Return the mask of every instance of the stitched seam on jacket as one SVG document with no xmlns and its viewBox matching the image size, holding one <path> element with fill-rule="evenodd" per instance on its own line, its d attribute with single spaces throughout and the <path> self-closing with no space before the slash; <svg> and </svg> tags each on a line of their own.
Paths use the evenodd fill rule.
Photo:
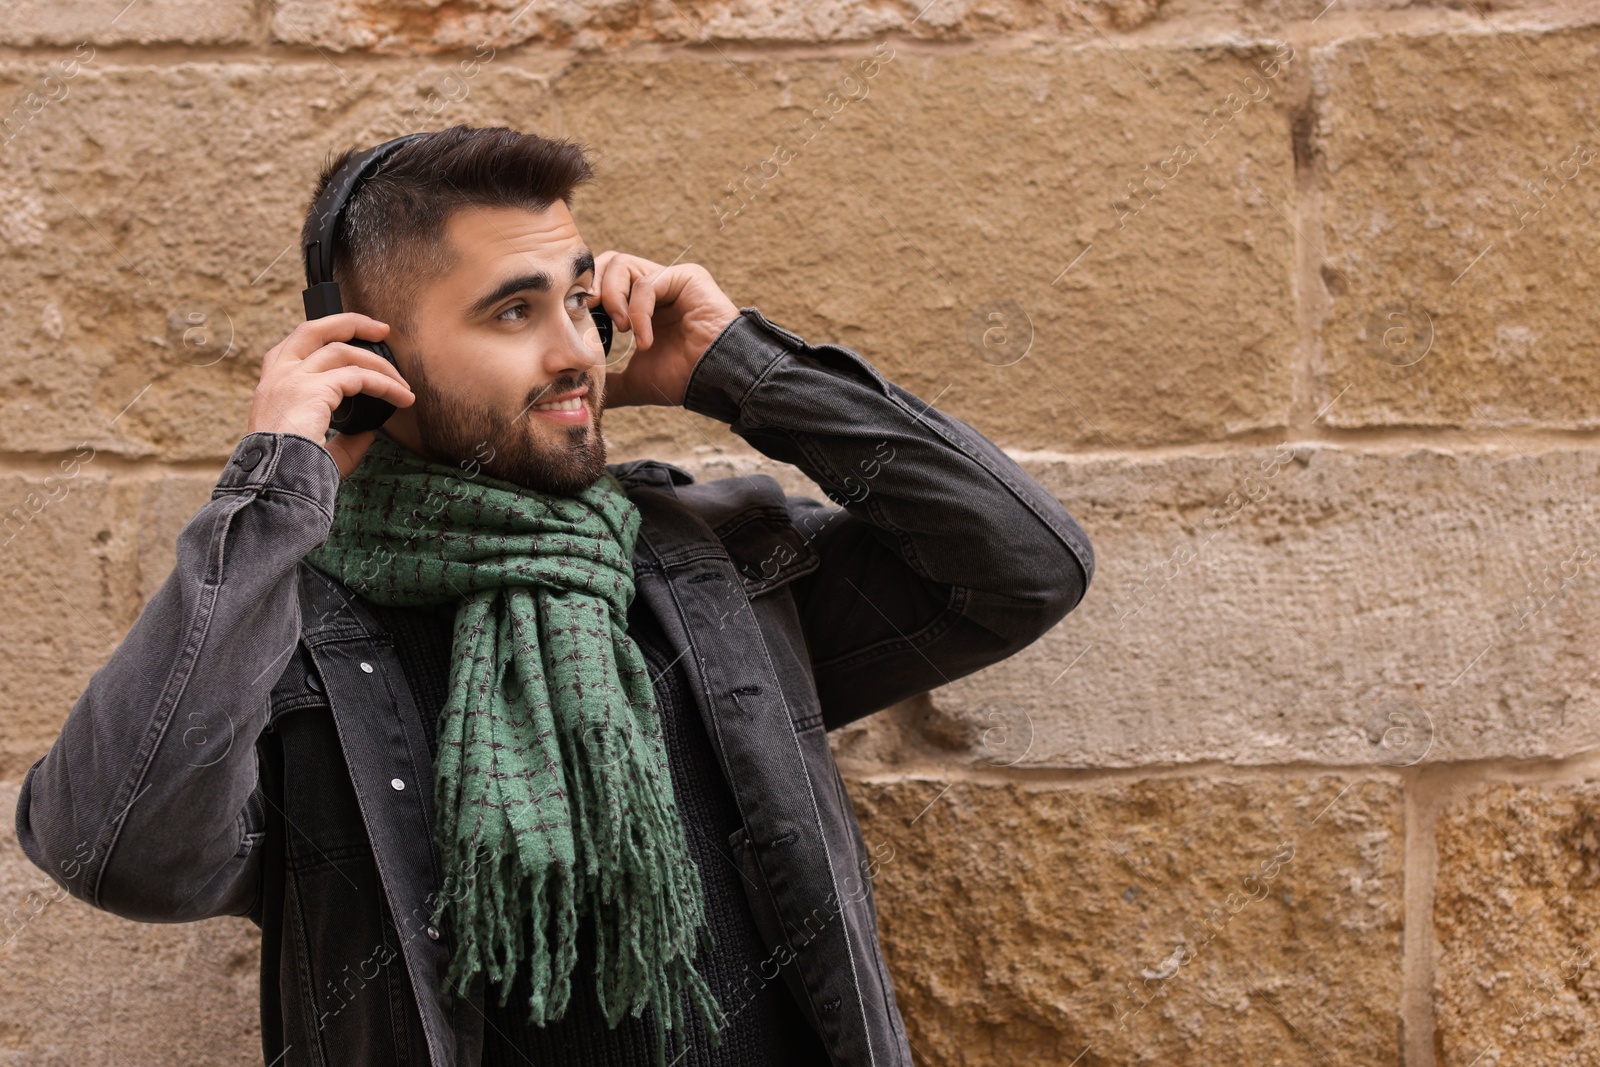
<svg viewBox="0 0 1600 1067">
<path fill-rule="evenodd" d="M 410 1039 L 406 998 L 402 982 L 409 988 L 409 976 L 404 973 L 397 975 L 395 968 L 387 964 L 383 966 L 384 983 L 388 993 L 388 1006 L 392 1046 L 398 1067 L 408 1067 L 414 1060 L 415 1049 Z M 401 949 L 388 943 L 389 929 L 394 929 L 397 940 L 399 936 L 398 927 L 385 904 L 380 913 L 384 921 L 380 928 L 382 946 L 400 957 Z"/>
<path fill-rule="evenodd" d="M 213 490 L 212 499 L 236 496 L 249 496 L 253 498 L 270 497 L 282 497 L 302 500 L 312 505 L 331 522 L 334 516 L 321 500 L 299 491 L 282 487 L 269 487 L 257 483 L 240 486 L 217 487 Z"/>
<path fill-rule="evenodd" d="M 873 876 L 866 872 L 870 862 L 865 855 L 867 847 L 843 782 L 836 765 L 834 769 L 835 789 L 840 795 L 841 809 L 845 814 L 847 834 L 852 850 L 858 853 L 859 870 L 865 876 L 863 880 L 864 892 L 862 900 L 857 903 L 870 919 L 874 936 L 881 936 L 873 886 Z M 891 1024 L 891 1035 L 899 1038 L 902 1043 L 906 1042 L 901 1018 L 893 994 L 893 985 L 882 951 L 873 953 L 873 963 L 879 974 L 882 1011 Z M 901 1048 L 891 1042 L 897 1058 Z"/>
<path fill-rule="evenodd" d="M 306 936 L 303 895 L 298 879 L 292 879 L 293 895 L 295 900 L 294 931 L 298 949 L 296 958 L 301 977 L 302 989 L 306 991 L 301 1001 L 303 1025 L 311 1036 L 313 1054 L 318 1067 L 327 1067 L 328 1055 L 324 1042 L 324 1032 L 318 1023 L 317 999 L 318 995 L 311 972 L 311 960 L 308 940 Z M 304 1018 L 304 1008 L 310 1009 L 309 1025 Z"/>
<path fill-rule="evenodd" d="M 858 500 L 846 499 L 865 510 L 870 519 L 863 519 L 858 515 L 853 517 L 893 536 L 904 561 L 914 565 L 913 569 L 919 578 L 929 582 L 926 568 L 920 561 L 911 538 L 886 518 L 880 506 L 874 503 L 872 494 L 869 488 L 867 494 Z M 842 485 L 846 480 L 838 474 L 837 469 L 828 464 L 820 452 L 814 450 L 804 438 L 797 436 L 793 431 L 785 430 L 785 434 L 796 449 L 807 457 L 814 466 L 827 474 L 830 479 Z M 848 514 L 852 514 L 847 506 L 834 501 L 835 505 Z"/>
<path fill-rule="evenodd" d="M 1043 525 L 1057 536 L 1083 570 L 1087 587 L 1091 571 L 1089 564 L 1080 553 L 1073 537 L 1064 528 L 1058 528 L 1054 521 L 1037 509 L 1008 474 L 997 469 L 983 456 L 965 447 L 962 442 L 952 437 L 934 421 L 924 419 L 932 404 L 928 403 L 921 412 L 912 413 L 911 408 L 870 363 L 839 345 L 806 346 L 817 349 L 834 349 L 859 359 L 881 384 L 880 393 L 920 424 L 926 424 L 946 445 L 976 464 L 1007 489 Z M 793 356 L 786 350 L 767 366 L 740 398 L 739 405 L 741 418 L 746 400 L 771 373 L 784 355 Z M 837 474 L 822 464 L 818 464 L 837 480 Z M 797 444 L 792 430 L 782 430 Z M 816 457 L 807 451 L 807 455 L 816 461 Z"/>
<path fill-rule="evenodd" d="M 257 756 L 255 779 L 245 805 L 240 811 L 236 819 L 240 846 L 232 859 L 247 863 L 251 854 L 263 849 L 269 831 L 263 796 L 260 783 L 259 750 Z M 257 874 L 250 903 L 240 911 L 232 912 L 234 916 L 248 916 L 261 902 L 265 874 Z M 249 831 L 249 815 L 252 807 L 259 809 L 262 819 L 261 830 Z"/>
<path fill-rule="evenodd" d="M 388 905 L 388 887 L 393 886 L 398 895 L 402 883 L 391 856 L 387 864 L 382 860 L 368 807 L 360 805 L 358 793 L 358 808 L 363 828 L 372 847 L 374 864 L 381 892 L 385 894 L 384 904 Z M 407 955 L 402 944 L 400 958 L 404 962 L 408 981 L 412 983 L 412 989 L 422 1023 L 422 1029 L 427 1042 L 427 1057 L 432 1061 L 434 1036 L 429 1029 L 429 1017 L 423 1008 L 423 995 L 438 987 L 438 982 L 430 982 L 427 975 L 414 973 L 411 966 L 412 957 Z M 350 766 L 349 754 L 346 750 L 347 726 L 336 713 L 334 717 L 335 730 L 341 753 L 346 757 L 346 766 Z M 436 1005 L 440 1018 L 433 1021 L 448 1031 L 439 1035 L 439 1044 L 445 1048 L 445 1037 L 453 1037 L 449 1013 L 442 1010 L 442 1005 Z M 387 676 L 385 676 L 385 687 L 393 699 Z M 351 612 L 358 625 L 363 625 L 358 617 Z M 351 768 L 352 783 L 354 784 L 354 772 Z M 419 967 L 425 965 L 419 958 Z M 330 707 L 334 704 L 330 696 Z"/>
<path fill-rule="evenodd" d="M 736 406 L 742 418 L 746 402 L 752 393 L 761 386 L 768 377 L 773 373 L 776 366 L 792 353 L 785 348 L 773 356 L 738 399 Z"/>
</svg>

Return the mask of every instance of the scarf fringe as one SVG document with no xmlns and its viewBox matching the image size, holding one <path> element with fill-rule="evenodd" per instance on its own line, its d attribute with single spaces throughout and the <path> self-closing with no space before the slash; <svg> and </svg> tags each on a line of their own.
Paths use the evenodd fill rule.
<svg viewBox="0 0 1600 1067">
<path fill-rule="evenodd" d="M 530 969 L 530 1018 L 540 1025 L 563 1014 L 571 991 L 571 977 L 576 961 L 576 914 L 571 870 L 556 862 L 534 870 L 523 869 L 512 850 L 505 849 L 492 859 L 484 876 L 448 879 L 433 920 L 437 925 L 451 916 L 459 945 L 445 983 L 462 991 L 478 971 L 501 986 L 500 1005 L 505 1006 L 518 966 L 526 962 Z M 456 856 L 462 869 L 481 870 L 486 864 L 467 865 L 465 856 Z M 528 917 L 544 917 L 544 921 L 523 922 Z"/>
</svg>

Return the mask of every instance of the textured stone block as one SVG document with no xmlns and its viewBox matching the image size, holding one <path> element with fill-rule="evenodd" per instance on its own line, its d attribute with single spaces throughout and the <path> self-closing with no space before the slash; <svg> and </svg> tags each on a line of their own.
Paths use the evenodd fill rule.
<svg viewBox="0 0 1600 1067">
<path fill-rule="evenodd" d="M 1071 49 L 1043 55 L 932 55 L 863 43 L 858 53 L 827 60 L 588 61 L 556 83 L 563 132 L 589 141 L 599 153 L 606 188 L 584 205 L 591 240 L 625 241 L 664 263 L 679 257 L 707 265 L 737 304 L 753 304 L 812 343 L 839 343 L 857 349 L 893 380 L 1017 448 L 1214 439 L 1282 425 L 1288 414 L 1295 334 L 1291 287 L 1294 233 L 1277 207 L 1292 185 L 1293 162 L 1287 98 L 1300 61 L 1272 45 L 1195 51 Z M 676 429 L 680 450 L 715 442 Z"/>
<path fill-rule="evenodd" d="M 1100 567 L 1085 603 L 1043 639 L 995 667 L 936 690 L 912 733 L 981 766 L 1129 766 L 1216 760 L 1249 764 L 1311 762 L 1400 766 L 1444 760 L 1568 755 L 1595 746 L 1600 697 L 1587 651 L 1598 645 L 1600 541 L 1593 509 L 1564 488 L 1600 478 L 1600 455 L 1566 450 L 1523 459 L 1495 453 L 1354 453 L 1323 447 L 1218 457 L 1025 462 L 1082 522 L 1096 545 Z M 44 749 L 77 692 L 170 568 L 174 534 L 208 495 L 215 474 L 199 471 L 112 488 L 94 480 L 92 461 L 65 498 L 43 508 L 1 562 L 24 607 L 8 618 L 16 639 L 42 648 L 0 683 L 22 766 Z M 790 491 L 820 499 L 820 490 L 792 468 L 763 460 L 742 444 L 721 454 L 664 455 L 707 479 L 755 471 L 771 473 Z M 62 590 L 105 567 L 106 606 L 84 618 L 56 606 Z M 60 494 L 38 473 L 10 482 L 0 513 Z"/>
<path fill-rule="evenodd" d="M 912 1045 L 922 1061 L 984 1067 L 1029 1063 L 1097 1067 L 1137 1063 L 1398 1066 L 1403 826 L 1400 790 L 1388 781 L 1326 775 L 1284 780 L 1173 779 L 1115 782 L 988 785 L 931 778 L 851 780 L 850 789 L 872 859 L 881 936 Z"/>
<path fill-rule="evenodd" d="M 277 40 L 339 51 L 362 50 L 401 54 L 469 48 L 484 42 L 497 46 L 534 44 L 585 51 L 616 50 L 647 43 L 728 44 L 852 42 L 888 34 L 924 40 L 959 41 L 1027 34 L 1042 40 L 1104 45 L 1108 36 L 1166 23 L 1191 36 L 1212 37 L 1219 31 L 1254 36 L 1293 20 L 1345 21 L 1347 15 L 1395 9 L 1458 6 L 1446 0 L 1343 0 L 1335 6 L 1326 0 L 936 0 L 850 2 L 785 0 L 757 3 L 716 0 L 657 0 L 651 3 L 619 3 L 608 0 L 439 0 L 403 6 L 378 0 L 278 0 L 273 4 L 272 33 Z M 1515 0 L 1494 9 L 1539 6 L 1536 0 Z M 1357 32 L 1372 32 L 1370 23 L 1355 22 Z"/>
<path fill-rule="evenodd" d="M 177 532 L 209 494 L 215 476 L 187 474 L 146 479 L 110 471 L 114 458 L 85 449 L 44 468 L 0 476 L 0 586 L 7 592 L 7 610 L 0 618 L 0 642 L 11 651 L 7 669 L 0 672 L 0 773 L 13 780 L 46 751 L 91 674 L 109 657 L 145 602 L 171 569 Z"/>
<path fill-rule="evenodd" d="M 174 43 L 191 44 L 234 44 L 255 40 L 259 35 L 254 4 L 249 0 L 7 0 L 0 4 L 0 43 L 11 45 L 142 44 Z"/>
<path fill-rule="evenodd" d="M 1436 828 L 1438 871 L 1433 916 L 1439 951 L 1434 987 L 1438 1067 L 1507 1067 L 1512 1063 L 1571 1064 L 1594 1062 L 1600 1053 L 1600 894 L 1600 783 L 1591 780 L 1576 784 L 1448 786 L 1448 801 Z"/>
<path fill-rule="evenodd" d="M 1600 348 L 1588 310 L 1600 295 L 1600 262 L 1594 206 L 1600 196 L 1600 151 L 1590 118 L 1600 101 L 1591 73 L 1600 58 L 1600 32 L 1593 28 L 1486 32 L 1480 24 L 1467 33 L 1392 36 L 1344 42 L 1317 50 L 1312 61 L 1316 86 L 1314 148 L 1323 201 L 1326 261 L 1322 271 L 1328 309 L 1318 333 L 1322 354 L 1315 376 L 1318 405 L 1345 393 L 1327 418 L 1335 426 L 1541 426 L 1588 429 L 1600 424 L 1593 398 L 1600 389 Z"/>
<path fill-rule="evenodd" d="M 6 590 L 7 609 L 0 618 L 0 640 L 10 651 L 7 669 L 0 673 L 0 721 L 5 723 L 0 758 L 6 777 L 15 778 L 46 749 L 93 669 L 107 658 L 135 611 L 137 490 L 130 485 L 115 483 L 94 465 L 105 466 L 105 456 L 78 466 L 69 478 L 58 469 L 51 474 L 0 477 L 0 587 Z"/>
<path fill-rule="evenodd" d="M 560 3 L 553 0 L 467 0 L 430 5 L 426 10 L 400 9 L 379 0 L 283 0 L 275 9 L 271 31 L 278 40 L 333 49 L 405 53 L 465 48 L 487 41 L 497 46 L 533 43 L 584 50 L 617 49 L 645 42 L 779 42 L 804 44 L 857 40 L 887 34 L 959 39 L 1030 29 L 1087 37 L 1100 25 L 1134 26 L 1155 16 L 1157 6 L 1137 0 L 1082 4 L 1010 0 L 981 4 L 968 0 L 940 0 L 927 4 L 826 2 L 809 4 L 788 0 L 770 3 L 691 2 L 620 4 L 599 0 Z"/>
</svg>

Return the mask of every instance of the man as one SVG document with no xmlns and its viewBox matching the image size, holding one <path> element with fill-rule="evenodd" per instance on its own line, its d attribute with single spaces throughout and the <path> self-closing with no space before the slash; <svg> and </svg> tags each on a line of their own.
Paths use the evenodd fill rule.
<svg viewBox="0 0 1600 1067">
<path fill-rule="evenodd" d="M 77 702 L 53 748 L 28 771 L 16 819 L 27 855 L 87 903 L 141 922 L 247 915 L 263 929 L 262 1026 L 268 1064 L 661 1064 L 673 1045 L 683 1064 L 912 1065 L 879 942 L 871 882 L 888 844 L 865 845 L 824 732 L 1002 659 L 1038 638 L 1081 600 L 1093 569 L 1089 543 L 1068 513 L 990 441 L 890 382 L 849 349 L 811 344 L 728 299 L 702 267 L 587 249 L 569 209 L 574 188 L 591 177 L 579 146 L 509 130 L 452 127 L 397 148 L 349 201 L 332 269 L 351 310 L 305 322 L 265 355 L 247 427 L 211 498 L 179 533 L 176 567 Z M 671 463 L 606 463 L 602 414 L 625 404 L 674 404 L 723 421 L 765 455 L 798 466 L 841 508 L 787 495 L 759 474 L 699 484 Z M 363 391 L 398 407 L 379 434 L 327 435 L 332 411 Z M 589 316 L 597 302 L 636 343 L 626 370 L 612 373 Z M 387 342 L 398 366 L 348 341 Z"/>
</svg>

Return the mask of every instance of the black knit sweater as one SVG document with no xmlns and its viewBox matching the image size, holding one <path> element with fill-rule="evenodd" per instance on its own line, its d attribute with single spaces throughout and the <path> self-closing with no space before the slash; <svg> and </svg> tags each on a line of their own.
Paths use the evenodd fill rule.
<svg viewBox="0 0 1600 1067">
<path fill-rule="evenodd" d="M 700 873 L 715 950 L 696 962 L 731 1022 L 720 1047 L 712 1049 L 702 1021 L 682 995 L 688 1035 L 670 1030 L 666 1059 L 672 1067 L 826 1067 L 829 1061 L 820 1039 L 805 1020 L 781 976 L 768 979 L 775 959 L 762 943 L 726 841 L 742 822 L 688 688 L 684 668 L 675 661 L 657 621 L 635 601 L 628 629 L 648 661 L 658 705 L 672 782 L 692 857 Z M 528 1023 L 524 1009 L 531 993 L 522 970 L 503 1009 L 498 983 L 486 984 L 483 1067 L 647 1067 L 655 1065 L 655 1012 L 648 1006 L 641 1017 L 626 1016 L 615 1030 L 607 1028 L 594 991 L 593 933 L 589 917 L 580 915 L 577 960 L 566 1014 L 542 1028 Z M 416 703 L 422 713 L 431 753 L 436 751 L 436 721 L 446 698 L 454 609 L 406 609 L 371 606 L 392 637 Z"/>
</svg>

